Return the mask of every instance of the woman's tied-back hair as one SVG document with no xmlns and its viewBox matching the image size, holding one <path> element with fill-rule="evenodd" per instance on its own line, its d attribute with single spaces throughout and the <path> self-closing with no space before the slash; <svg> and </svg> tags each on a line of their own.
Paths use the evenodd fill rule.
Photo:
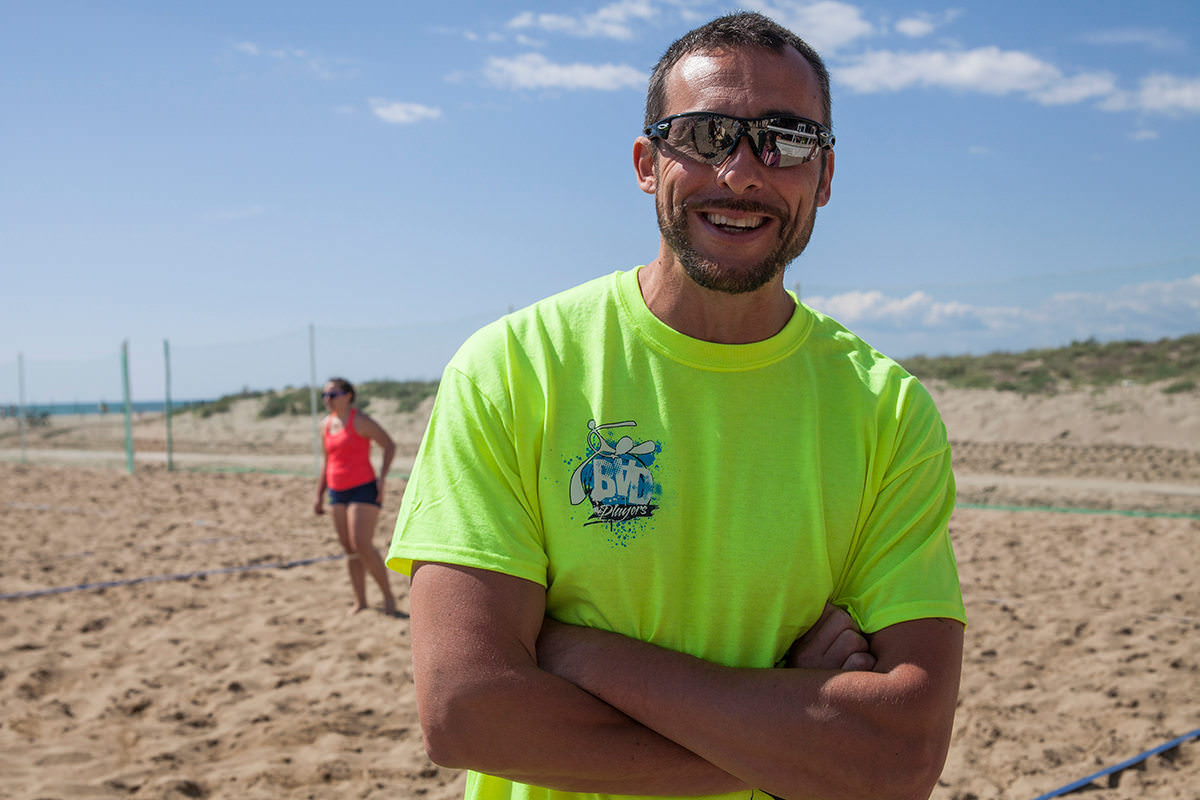
<svg viewBox="0 0 1200 800">
<path fill-rule="evenodd" d="M 779 53 L 789 46 L 798 51 L 812 67 L 816 74 L 823 97 L 824 124 L 831 127 L 831 101 L 829 73 L 817 52 L 798 36 L 760 13 L 742 12 L 719 17 L 704 25 L 691 31 L 673 43 L 656 64 L 648 85 L 644 125 L 648 127 L 663 118 L 666 104 L 665 89 L 667 75 L 680 60 L 693 53 L 727 49 L 762 48 Z"/>
<path fill-rule="evenodd" d="M 342 391 L 349 395 L 352 404 L 356 398 L 356 393 L 354 387 L 349 381 L 344 378 L 338 377 L 330 377 L 327 382 L 334 384 Z"/>
</svg>

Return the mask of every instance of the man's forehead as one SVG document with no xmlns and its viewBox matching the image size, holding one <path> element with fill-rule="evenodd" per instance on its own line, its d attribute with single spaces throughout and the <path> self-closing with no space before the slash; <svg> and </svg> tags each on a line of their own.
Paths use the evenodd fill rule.
<svg viewBox="0 0 1200 800">
<path fill-rule="evenodd" d="M 696 52 L 684 56 L 676 65 L 673 76 L 687 83 L 701 83 L 713 80 L 720 76 L 724 67 L 724 62 L 720 59 L 721 53 L 703 52 Z"/>
<path fill-rule="evenodd" d="M 770 108 L 763 113 L 783 112 L 788 109 L 793 113 L 811 115 L 819 110 L 821 99 L 815 73 L 803 55 L 790 46 L 778 51 L 757 47 L 694 51 L 683 56 L 673 67 L 667 78 L 664 99 L 675 114 L 677 103 L 687 104 L 698 95 L 705 95 L 714 100 L 724 96 L 730 99 L 765 102 Z M 817 109 L 790 108 L 798 104 L 805 107 L 816 101 Z"/>
</svg>

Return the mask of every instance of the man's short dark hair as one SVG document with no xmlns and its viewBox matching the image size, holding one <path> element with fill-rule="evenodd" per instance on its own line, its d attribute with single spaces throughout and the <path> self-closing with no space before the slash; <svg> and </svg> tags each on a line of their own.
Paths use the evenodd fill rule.
<svg viewBox="0 0 1200 800">
<path fill-rule="evenodd" d="M 813 48 L 798 36 L 760 13 L 742 12 L 719 17 L 704 25 L 689 32 L 672 44 L 657 63 L 650 79 L 647 94 L 644 125 L 648 126 L 663 118 L 666 101 L 666 81 L 668 73 L 684 57 L 697 52 L 710 52 L 723 49 L 738 49 L 757 47 L 780 53 L 790 46 L 799 52 L 812 67 L 817 76 L 823 99 L 824 125 L 831 126 L 831 99 L 829 74 L 822 60 Z"/>
</svg>

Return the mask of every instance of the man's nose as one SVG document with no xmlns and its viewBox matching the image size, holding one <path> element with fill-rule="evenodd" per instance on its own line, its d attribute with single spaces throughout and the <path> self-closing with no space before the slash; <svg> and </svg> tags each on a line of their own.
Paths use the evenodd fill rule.
<svg viewBox="0 0 1200 800">
<path fill-rule="evenodd" d="M 718 167 L 718 178 L 734 193 L 741 194 L 753 189 L 760 188 L 762 184 L 762 172 L 765 168 L 752 146 L 749 135 L 743 134 L 739 139 L 732 153 Z"/>
</svg>

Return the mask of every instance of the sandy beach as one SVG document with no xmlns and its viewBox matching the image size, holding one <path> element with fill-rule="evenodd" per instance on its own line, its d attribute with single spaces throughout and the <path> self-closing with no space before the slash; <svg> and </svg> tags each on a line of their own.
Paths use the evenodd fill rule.
<svg viewBox="0 0 1200 800">
<path fill-rule="evenodd" d="M 312 515 L 312 422 L 294 415 L 258 420 L 256 400 L 207 418 L 185 413 L 172 419 L 173 471 L 166 467 L 166 427 L 161 415 L 145 415 L 134 424 L 135 474 L 125 472 L 124 427 L 119 417 L 62 417 L 19 433 L 12 419 L 0 419 L 0 531 L 5 553 L 0 582 L 0 798 L 453 798 L 462 795 L 462 774 L 432 765 L 424 756 L 411 681 L 408 620 L 372 610 L 348 617 L 349 585 L 329 520 Z M 933 797 L 939 800 L 1032 800 L 1200 728 L 1200 392 L 1165 394 L 1160 386 L 1128 386 L 1043 397 L 933 387 L 954 445 L 960 504 L 951 524 L 969 616 L 960 706 L 947 767 Z M 1089 785 L 1089 798 L 1200 799 L 1200 740 L 1191 740 Z M 376 542 L 384 547 L 428 412 L 428 404 L 410 415 L 371 409 L 399 444 Z M 402 612 L 407 609 L 407 580 L 392 577 Z"/>
</svg>

